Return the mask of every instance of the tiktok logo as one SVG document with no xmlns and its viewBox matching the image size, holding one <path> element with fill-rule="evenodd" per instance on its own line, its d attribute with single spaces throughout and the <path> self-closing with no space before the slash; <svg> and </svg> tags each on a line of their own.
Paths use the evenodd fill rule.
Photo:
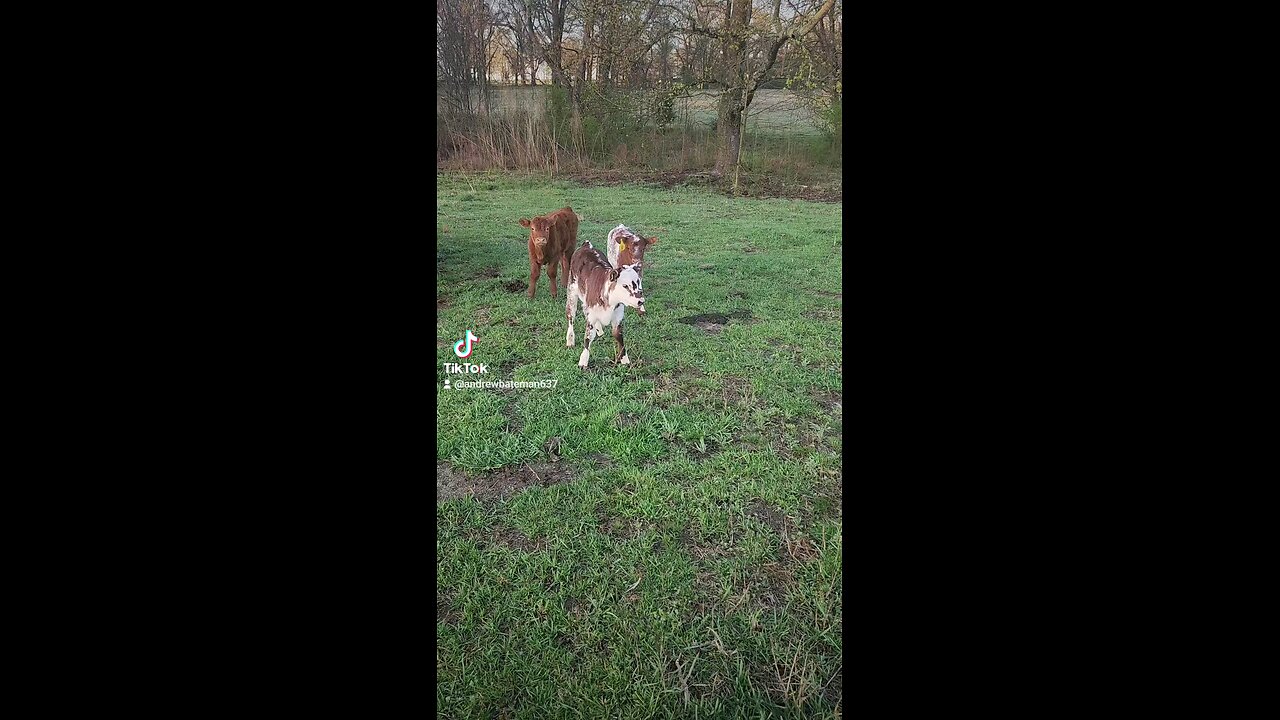
<svg viewBox="0 0 1280 720">
<path fill-rule="evenodd" d="M 468 328 L 464 339 L 457 341 L 454 345 L 454 352 L 460 358 L 467 358 L 473 353 L 473 343 L 480 339 Z"/>
</svg>

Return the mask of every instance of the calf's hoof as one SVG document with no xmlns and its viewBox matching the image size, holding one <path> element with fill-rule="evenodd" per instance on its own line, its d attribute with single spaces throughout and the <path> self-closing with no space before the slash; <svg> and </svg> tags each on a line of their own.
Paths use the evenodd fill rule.
<svg viewBox="0 0 1280 720">
<path fill-rule="evenodd" d="M 632 364 L 628 357 L 629 356 L 625 355 L 619 360 L 619 364 L 623 365 L 627 365 Z"/>
</svg>

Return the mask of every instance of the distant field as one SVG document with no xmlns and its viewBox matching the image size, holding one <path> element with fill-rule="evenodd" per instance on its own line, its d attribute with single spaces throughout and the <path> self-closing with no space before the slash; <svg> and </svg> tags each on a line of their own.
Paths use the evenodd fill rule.
<svg viewBox="0 0 1280 720">
<path fill-rule="evenodd" d="M 785 135 L 819 135 L 811 115 L 789 90 L 759 90 L 753 100 L 748 120 L 748 132 Z M 521 109 L 538 112 L 543 111 L 548 88 L 544 86 L 532 87 L 496 87 L 493 92 L 495 110 L 499 112 Z M 691 98 L 677 100 L 675 106 L 677 121 L 709 127 L 717 117 L 716 106 L 720 90 L 699 91 Z M 443 106 L 438 97 L 437 110 L 441 111 Z"/>
</svg>

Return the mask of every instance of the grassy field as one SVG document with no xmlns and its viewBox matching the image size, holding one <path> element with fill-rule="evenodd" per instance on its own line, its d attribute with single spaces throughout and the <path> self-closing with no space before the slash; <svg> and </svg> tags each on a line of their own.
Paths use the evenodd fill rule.
<svg viewBox="0 0 1280 720">
<path fill-rule="evenodd" d="M 841 307 L 842 260 L 840 204 L 734 198 L 691 188 L 581 187 L 560 181 L 483 175 L 438 174 L 437 215 L 437 716 L 449 718 L 837 718 L 842 710 Z M 583 216 L 579 237 L 602 247 L 607 231 L 620 222 L 660 238 L 645 260 L 646 317 L 628 313 L 624 324 L 631 366 L 614 365 L 612 338 L 597 340 L 586 372 L 576 366 L 585 334 L 578 314 L 576 348 L 565 347 L 564 291 L 553 301 L 545 274 L 532 301 L 527 299 L 527 232 L 516 220 L 567 206 Z M 480 339 L 467 362 L 487 364 L 486 376 L 445 375 L 442 363 L 459 362 L 451 348 L 470 328 Z M 442 389 L 445 379 L 555 380 L 555 389 Z"/>
</svg>

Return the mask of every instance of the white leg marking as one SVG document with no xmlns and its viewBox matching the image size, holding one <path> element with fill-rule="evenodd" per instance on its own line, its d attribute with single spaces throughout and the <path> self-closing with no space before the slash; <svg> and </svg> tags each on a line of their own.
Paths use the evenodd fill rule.
<svg viewBox="0 0 1280 720">
<path fill-rule="evenodd" d="M 584 349 L 581 354 L 578 365 L 581 369 L 585 369 L 588 365 L 590 349 L 596 332 L 594 326 L 591 324 L 590 317 L 587 317 L 586 336 L 584 342 Z"/>
<path fill-rule="evenodd" d="M 576 340 L 573 325 L 576 315 L 577 303 L 578 303 L 575 283 L 570 282 L 566 290 L 566 314 L 568 322 L 568 327 L 566 337 L 566 347 L 574 347 Z"/>
<path fill-rule="evenodd" d="M 629 365 L 630 361 L 628 355 L 624 354 L 620 361 L 620 364 L 625 365 Z"/>
</svg>

